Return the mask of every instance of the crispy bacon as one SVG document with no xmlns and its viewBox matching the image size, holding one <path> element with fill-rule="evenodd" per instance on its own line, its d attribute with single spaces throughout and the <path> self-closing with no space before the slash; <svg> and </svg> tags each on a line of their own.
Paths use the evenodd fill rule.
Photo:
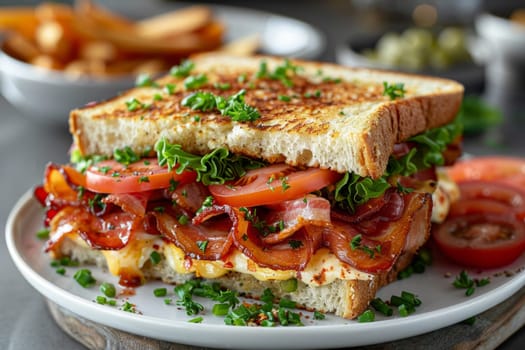
<svg viewBox="0 0 525 350">
<path fill-rule="evenodd" d="M 323 239 L 325 243 L 336 256 L 341 260 L 362 271 L 374 273 L 390 269 L 407 244 L 407 238 L 415 216 L 419 211 L 428 201 L 428 194 L 418 193 L 413 193 L 404 196 L 405 209 L 400 218 L 394 221 L 390 221 L 384 228 L 381 234 L 370 236 L 362 228 L 363 223 L 359 226 L 354 225 L 340 220 L 333 220 L 332 227 L 324 229 L 324 234 Z M 361 235 L 359 239 L 355 239 L 356 235 Z"/>
<path fill-rule="evenodd" d="M 266 212 L 266 215 L 259 215 L 259 218 L 265 222 L 268 226 L 277 228 L 278 232 L 269 234 L 266 236 L 262 237 L 262 241 L 267 244 L 275 244 L 281 242 L 292 235 L 306 225 L 321 226 L 325 226 L 330 224 L 330 202 L 324 198 L 312 195 L 309 195 L 304 198 L 293 200 L 285 201 L 270 207 L 270 210 Z"/>
<path fill-rule="evenodd" d="M 293 270 L 300 271 L 305 268 L 314 252 L 319 248 L 323 231 L 315 227 L 301 228 L 291 236 L 282 241 L 277 244 L 271 245 L 267 244 L 262 241 L 258 232 L 244 217 L 244 214 L 234 208 L 239 218 L 238 228 L 234 230 L 233 241 L 234 245 L 245 255 L 262 267 L 271 268 L 277 270 Z"/>
<path fill-rule="evenodd" d="M 186 210 L 192 213 L 196 213 L 201 207 L 204 201 L 210 194 L 206 186 L 199 182 L 192 182 L 177 187 L 172 194 L 172 198 L 177 205 Z"/>
<path fill-rule="evenodd" d="M 218 260 L 224 257 L 228 253 L 232 243 L 232 232 L 237 229 L 237 217 L 229 206 L 213 206 L 202 211 L 200 215 L 194 218 L 193 222 L 184 222 L 171 213 L 165 212 L 157 212 L 153 213 L 157 220 L 157 228 L 163 235 L 186 253 L 191 258 L 207 260 Z"/>
<path fill-rule="evenodd" d="M 124 211 L 138 217 L 144 217 L 146 212 L 146 207 L 151 196 L 151 191 L 147 191 L 143 192 L 131 193 L 126 193 L 110 194 L 101 200 L 103 203 L 110 204 L 110 203 L 118 206 Z"/>
<path fill-rule="evenodd" d="M 46 243 L 45 250 L 47 252 L 54 249 L 63 239 L 67 234 L 76 233 L 91 247 L 95 249 L 110 250 L 119 250 L 126 246 L 136 225 L 136 221 L 133 216 L 128 213 L 120 212 L 108 214 L 101 217 L 96 216 L 92 214 L 83 207 L 65 207 L 51 220 L 50 227 L 52 234 L 50 238 Z"/>
<path fill-rule="evenodd" d="M 119 250 L 126 246 L 137 224 L 136 218 L 131 214 L 124 212 L 115 212 L 100 216 L 102 217 L 91 215 L 88 217 L 82 217 L 86 220 L 80 223 L 79 234 L 93 249 L 112 250 Z"/>
</svg>

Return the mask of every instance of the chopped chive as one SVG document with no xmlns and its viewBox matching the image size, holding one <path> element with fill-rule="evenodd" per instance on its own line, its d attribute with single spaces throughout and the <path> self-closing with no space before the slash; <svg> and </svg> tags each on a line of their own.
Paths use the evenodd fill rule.
<svg viewBox="0 0 525 350">
<path fill-rule="evenodd" d="M 42 229 L 38 231 L 37 230 L 36 237 L 39 239 L 44 240 L 49 238 L 50 230 L 48 229 Z"/>
<path fill-rule="evenodd" d="M 324 320 L 326 318 L 325 314 L 322 313 L 318 311 L 314 311 L 314 312 L 313 316 L 315 320 Z"/>
<path fill-rule="evenodd" d="M 60 267 L 56 269 L 56 273 L 61 275 L 65 275 L 66 271 L 67 270 L 63 267 Z"/>
<path fill-rule="evenodd" d="M 290 279 L 281 281 L 280 284 L 281 289 L 285 292 L 289 293 L 294 292 L 297 290 L 298 286 L 298 282 L 296 278 L 292 278 Z"/>
<path fill-rule="evenodd" d="M 102 296 L 97 296 L 96 298 L 96 302 L 103 305 L 107 303 L 107 301 L 106 297 Z"/>
<path fill-rule="evenodd" d="M 74 274 L 74 278 L 82 287 L 87 288 L 95 284 L 96 283 L 96 279 L 91 275 L 91 271 L 87 269 L 80 269 Z"/>
<path fill-rule="evenodd" d="M 150 260 L 154 265 L 158 264 L 161 260 L 161 255 L 156 251 L 152 251 L 150 255 Z M 162 208 L 164 209 L 163 206 Z"/>
<path fill-rule="evenodd" d="M 279 302 L 279 306 L 282 307 L 292 309 L 296 308 L 296 302 L 290 299 L 285 297 L 286 298 L 282 298 Z"/>
<path fill-rule="evenodd" d="M 220 303 L 218 304 L 214 304 L 212 309 L 212 313 L 216 316 L 224 316 L 228 314 L 230 306 L 229 304 Z"/>
<path fill-rule="evenodd" d="M 167 295 L 167 288 L 156 288 L 155 290 L 154 288 L 153 294 L 157 297 L 163 297 Z"/>
<path fill-rule="evenodd" d="M 375 319 L 375 315 L 373 311 L 369 309 L 365 311 L 360 315 L 359 315 L 357 319 L 359 323 L 369 322 L 373 322 Z"/>
<path fill-rule="evenodd" d="M 191 318 L 193 319 L 188 320 L 188 322 L 193 323 L 200 323 L 204 320 L 203 317 L 199 316 L 200 317 Z"/>
<path fill-rule="evenodd" d="M 398 311 L 401 317 L 407 317 L 409 314 L 409 312 L 407 308 L 406 304 L 402 304 L 398 306 Z"/>
<path fill-rule="evenodd" d="M 388 306 L 383 300 L 379 298 L 375 298 L 370 303 L 373 308 L 377 311 L 382 313 L 383 315 L 388 316 L 392 316 L 393 314 L 393 309 Z"/>
<path fill-rule="evenodd" d="M 103 282 L 100 286 L 100 290 L 105 296 L 113 298 L 116 296 L 116 289 L 114 285 L 110 283 L 107 282 Z"/>
</svg>

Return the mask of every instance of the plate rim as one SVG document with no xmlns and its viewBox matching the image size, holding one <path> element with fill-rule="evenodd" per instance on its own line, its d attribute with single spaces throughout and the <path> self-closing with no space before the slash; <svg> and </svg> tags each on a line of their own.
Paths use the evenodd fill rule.
<svg viewBox="0 0 525 350">
<path fill-rule="evenodd" d="M 34 270 L 23 258 L 16 245 L 16 235 L 25 235 L 15 230 L 27 210 L 37 210 L 38 203 L 33 197 L 33 190 L 30 189 L 18 199 L 8 216 L 5 229 L 6 244 L 12 260 L 27 282 L 43 296 L 70 311 L 94 322 L 128 332 L 160 340 L 197 346 L 217 347 L 217 340 L 212 336 L 202 338 L 202 332 L 207 330 L 231 342 L 223 344 L 229 348 L 244 349 L 248 344 L 245 339 L 249 339 L 252 346 L 256 343 L 254 337 L 266 340 L 265 344 L 256 344 L 257 348 L 273 349 L 285 347 L 299 349 L 329 348 L 340 347 L 370 345 L 407 338 L 449 326 L 486 311 L 510 297 L 525 285 L 525 270 L 523 269 L 507 282 L 479 296 L 436 310 L 401 318 L 364 323 L 358 323 L 348 320 L 342 320 L 342 324 L 326 325 L 319 324 L 302 327 L 236 327 L 212 324 L 199 324 L 144 315 L 136 315 L 100 305 L 59 287 Z M 301 341 L 290 344 L 289 337 L 300 337 Z M 392 330 L 403 329 L 402 335 L 392 335 Z M 392 328 L 390 332 L 381 332 L 386 327 Z M 352 339 L 356 334 L 360 334 L 360 340 Z M 332 338 L 331 343 L 326 343 L 326 338 Z M 77 306 L 73 311 L 71 303 Z M 243 337 L 234 337 L 240 333 Z M 367 336 L 372 336 L 363 342 Z"/>
</svg>

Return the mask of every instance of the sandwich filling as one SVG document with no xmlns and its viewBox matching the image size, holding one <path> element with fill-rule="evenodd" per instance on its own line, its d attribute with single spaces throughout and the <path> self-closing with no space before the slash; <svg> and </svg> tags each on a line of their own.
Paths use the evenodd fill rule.
<svg viewBox="0 0 525 350">
<path fill-rule="evenodd" d="M 384 176 L 377 179 L 316 168 L 300 168 L 282 164 L 272 164 L 232 154 L 225 149 L 219 149 L 202 156 L 188 153 L 162 138 L 154 147 L 158 157 L 141 157 L 128 149 L 116 150 L 113 160 L 95 156 L 84 158 L 73 152 L 72 165 L 48 164 L 43 186 L 36 189 L 37 196 L 47 208 L 46 221 L 51 233 L 45 249 L 57 258 L 62 254 L 61 246 L 64 240 L 72 240 L 79 244 L 102 252 L 111 273 L 119 276 L 122 285 L 137 286 L 144 282 L 142 271 L 153 252 L 160 254 L 175 272 L 208 278 L 220 277 L 231 271 L 247 273 L 260 280 L 284 280 L 295 278 L 309 285 L 325 285 L 337 279 L 369 279 L 372 275 L 389 270 L 404 251 L 417 248 L 426 240 L 427 232 L 411 237 L 409 233 L 416 220 L 426 224 L 422 229 L 428 231 L 431 206 L 430 193 L 443 196 L 442 190 L 437 191 L 436 167 L 453 161 L 457 153 L 458 125 L 452 124 L 424 133 L 396 146 Z M 434 211 L 442 211 L 446 203 L 446 199 L 434 202 Z"/>
</svg>

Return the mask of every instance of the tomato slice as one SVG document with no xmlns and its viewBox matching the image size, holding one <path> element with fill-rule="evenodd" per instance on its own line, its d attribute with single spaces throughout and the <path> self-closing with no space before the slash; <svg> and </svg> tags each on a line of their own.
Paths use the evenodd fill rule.
<svg viewBox="0 0 525 350">
<path fill-rule="evenodd" d="M 86 170 L 86 188 L 94 192 L 105 193 L 127 193 L 148 191 L 156 189 L 169 188 L 173 181 L 180 184 L 188 183 L 194 181 L 196 177 L 196 173 L 189 171 L 184 171 L 178 175 L 175 170 L 168 171 L 167 167 L 159 166 L 157 158 L 144 158 L 144 159 L 126 166 L 113 160 L 102 161 Z"/>
<path fill-rule="evenodd" d="M 447 169 L 447 172 L 451 179 L 457 182 L 461 182 L 469 180 L 484 180 L 497 181 L 515 176 L 522 179 L 524 178 L 518 175 L 525 176 L 525 159 L 515 157 L 493 156 L 487 156 L 483 157 L 478 157 L 459 161 L 453 166 Z"/>
<path fill-rule="evenodd" d="M 453 261 L 464 266 L 483 268 L 496 268 L 510 264 L 520 256 L 525 250 L 525 224 L 512 215 L 505 215 L 501 213 L 485 213 L 481 214 L 472 214 L 450 217 L 443 223 L 433 227 L 433 238 L 442 252 Z"/>
<path fill-rule="evenodd" d="M 518 258 L 525 250 L 525 190 L 513 184 L 501 182 L 499 178 L 494 180 L 472 180 L 471 177 L 476 178 L 483 175 L 473 172 L 458 183 L 461 195 L 459 200 L 451 205 L 449 215 L 443 224 L 433 226 L 433 238 L 442 252 L 453 261 L 462 265 L 481 268 L 494 268 L 506 265 Z M 510 174 L 507 167 L 498 169 L 504 172 L 503 176 Z M 509 178 L 517 175 L 513 174 Z"/>
<path fill-rule="evenodd" d="M 209 190 L 219 204 L 227 204 L 234 207 L 249 207 L 272 204 L 280 202 L 299 198 L 309 193 L 323 188 L 336 181 L 341 177 L 338 173 L 327 169 L 311 168 L 304 170 L 296 170 L 291 166 L 283 164 L 279 164 L 257 169 L 251 170 L 245 175 L 236 181 L 222 185 L 213 185 L 209 186 Z"/>
</svg>

